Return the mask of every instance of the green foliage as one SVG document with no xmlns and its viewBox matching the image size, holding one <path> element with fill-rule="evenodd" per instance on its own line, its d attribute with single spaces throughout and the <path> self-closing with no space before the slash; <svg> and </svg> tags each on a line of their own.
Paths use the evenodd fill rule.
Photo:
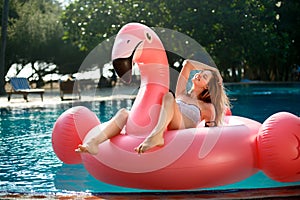
<svg viewBox="0 0 300 200">
<path fill-rule="evenodd" d="M 59 71 L 63 73 L 73 73 L 77 71 L 84 56 L 77 48 L 73 47 L 70 42 L 66 42 L 62 40 L 64 30 L 60 19 L 62 13 L 62 9 L 56 1 L 48 0 L 10 0 L 10 5 L 8 35 L 7 49 L 6 60 L 7 58 L 6 73 L 12 64 L 16 63 L 24 65 L 31 64 L 36 73 L 35 75 L 40 81 L 44 75 L 54 72 L 49 70 L 44 66 L 35 68 L 33 63 L 42 63 L 55 64 L 59 67 L 55 71 Z"/>
<path fill-rule="evenodd" d="M 16 2 L 15 0 L 16 11 L 19 17 L 15 19 L 11 19 L 11 25 L 9 26 L 8 35 L 11 49 L 13 49 L 13 53 L 16 57 L 16 59 L 20 59 L 20 61 L 25 63 L 34 62 L 38 60 L 50 61 L 53 57 L 53 55 L 49 55 L 49 47 L 51 50 L 55 48 L 53 44 L 57 43 L 59 40 L 59 35 L 62 35 L 62 27 L 58 19 L 60 12 L 58 6 L 54 7 L 52 3 L 36 0 L 32 0 L 22 4 Z"/>
<path fill-rule="evenodd" d="M 212 1 L 206 0 L 183 0 L 161 1 L 157 0 L 151 1 L 126 0 L 116 1 L 111 0 L 103 1 L 94 0 L 78 1 L 78 0 L 68 6 L 64 12 L 62 19 L 65 28 L 64 39 L 70 41 L 84 51 L 89 51 L 106 38 L 116 34 L 120 27 L 127 23 L 132 21 L 144 23 L 149 26 L 162 27 L 173 29 L 188 35 L 203 45 L 213 58 L 222 72 L 226 80 L 237 81 L 243 78 L 269 80 L 289 80 L 291 71 L 292 64 L 299 63 L 299 34 L 294 27 L 299 27 L 299 2 L 293 1 L 255 0 L 238 0 L 228 1 L 216 0 Z M 237 73 L 229 74 L 228 69 Z"/>
<path fill-rule="evenodd" d="M 132 22 L 139 22 L 147 24 L 149 26 L 160 26 L 170 18 L 170 14 L 165 11 L 166 4 L 158 0 L 152 1 L 139 1 L 123 0 L 119 1 L 115 0 L 105 0 L 101 1 L 97 0 L 78 0 L 69 5 L 63 13 L 62 18 L 62 22 L 65 28 L 64 36 L 63 39 L 71 41 L 75 45 L 82 51 L 89 51 L 102 41 L 116 34 L 121 27 L 127 23 Z M 167 16 L 162 20 L 161 16 Z M 153 5 L 159 5 L 154 8 L 153 10 Z"/>
<path fill-rule="evenodd" d="M 57 64 L 61 72 L 68 73 L 75 72 L 83 61 L 84 57 L 101 42 L 115 35 L 122 26 L 130 22 L 140 22 L 152 27 L 163 27 L 178 31 L 187 35 L 199 42 L 211 56 L 224 76 L 225 81 L 238 81 L 242 78 L 283 81 L 291 80 L 292 66 L 300 63 L 299 42 L 300 38 L 297 29 L 300 25 L 300 2 L 284 0 L 234 0 L 230 1 L 214 0 L 174 0 L 170 1 L 148 0 L 76 0 L 63 9 L 55 0 L 10 0 L 9 21 L 7 49 L 7 69 L 13 63 L 32 63 L 36 61 Z M 170 63 L 182 58 L 173 54 L 169 52 Z M 109 47 L 102 51 L 110 51 Z"/>
</svg>

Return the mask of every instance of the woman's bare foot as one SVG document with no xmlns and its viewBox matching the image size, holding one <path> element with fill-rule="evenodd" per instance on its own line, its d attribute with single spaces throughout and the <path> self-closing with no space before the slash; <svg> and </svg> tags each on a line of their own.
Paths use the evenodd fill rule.
<svg viewBox="0 0 300 200">
<path fill-rule="evenodd" d="M 146 151 L 156 146 L 163 146 L 164 144 L 164 138 L 159 134 L 152 136 L 146 138 L 139 146 L 134 149 L 138 154 L 144 153 Z"/>
<path fill-rule="evenodd" d="M 77 149 L 75 149 L 75 152 L 80 153 L 89 153 L 93 155 L 94 155 L 98 154 L 99 149 L 98 148 L 98 142 L 97 144 L 96 139 L 92 138 L 90 141 L 84 144 L 80 145 L 79 144 Z"/>
</svg>

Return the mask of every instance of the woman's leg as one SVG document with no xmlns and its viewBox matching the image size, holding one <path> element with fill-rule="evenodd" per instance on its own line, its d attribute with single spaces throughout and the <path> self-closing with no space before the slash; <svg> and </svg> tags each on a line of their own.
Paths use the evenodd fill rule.
<svg viewBox="0 0 300 200">
<path fill-rule="evenodd" d="M 78 147 L 75 151 L 79 153 L 89 153 L 94 155 L 98 154 L 98 145 L 107 140 L 117 135 L 118 135 L 125 125 L 127 121 L 129 113 L 126 109 L 122 108 L 117 113 L 112 119 L 107 122 L 107 124 L 101 132 L 94 137 L 89 138 L 84 144 L 78 146 Z"/>
<path fill-rule="evenodd" d="M 139 146 L 135 148 L 135 152 L 142 153 L 153 147 L 157 146 L 161 146 L 165 143 L 164 142 L 163 134 L 167 127 L 172 124 L 172 129 L 179 129 L 182 125 L 182 118 L 178 108 L 175 106 L 177 106 L 174 98 L 171 92 L 168 93 L 163 96 L 162 106 L 160 111 L 159 118 L 157 124 L 154 128 L 150 134 Z M 178 125 L 173 125 L 176 124 Z"/>
</svg>

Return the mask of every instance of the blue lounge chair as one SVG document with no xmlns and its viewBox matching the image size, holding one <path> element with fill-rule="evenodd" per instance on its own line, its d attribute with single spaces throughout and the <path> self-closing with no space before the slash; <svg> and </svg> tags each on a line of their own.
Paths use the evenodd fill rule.
<svg viewBox="0 0 300 200">
<path fill-rule="evenodd" d="M 13 94 L 19 94 L 23 95 L 23 97 L 28 103 L 28 94 L 32 94 L 30 93 L 36 94 L 40 94 L 42 102 L 43 100 L 44 89 L 31 89 L 29 84 L 26 78 L 20 77 L 12 77 L 14 78 L 10 78 L 10 84 L 12 87 L 10 91 L 7 91 L 8 97 L 8 101 L 10 101 L 12 93 Z"/>
</svg>

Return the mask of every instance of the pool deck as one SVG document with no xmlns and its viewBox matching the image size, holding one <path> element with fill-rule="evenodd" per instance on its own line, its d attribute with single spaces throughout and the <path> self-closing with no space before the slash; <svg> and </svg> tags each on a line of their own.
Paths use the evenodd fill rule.
<svg viewBox="0 0 300 200">
<path fill-rule="evenodd" d="M 58 88 L 54 89 L 45 89 L 44 98 L 42 102 L 39 94 L 28 94 L 28 103 L 24 100 L 22 95 L 13 94 L 9 102 L 7 96 L 8 95 L 0 96 L 0 108 L 19 108 L 42 107 L 46 107 L 53 106 L 61 104 L 80 103 L 80 102 L 105 101 L 115 99 L 134 99 L 136 95 L 139 85 L 132 85 L 128 86 L 123 84 L 118 83 L 118 85 L 114 87 L 110 88 L 106 88 L 85 90 L 81 92 L 81 100 L 75 99 L 76 98 L 71 99 L 71 98 L 61 102 L 60 96 L 60 92 Z M 260 83 L 269 84 L 275 83 L 274 82 L 252 81 L 253 82 L 244 82 L 224 83 L 225 86 L 229 85 L 250 84 L 262 84 Z M 275 82 L 276 84 L 284 83 L 282 84 L 291 83 L 300 83 L 298 82 Z M 71 95 L 65 95 L 68 97 L 72 97 Z"/>
<path fill-rule="evenodd" d="M 0 108 L 23 108 L 44 107 L 48 107 L 55 106 L 61 104 L 65 104 L 76 103 L 80 104 L 80 102 L 95 102 L 111 100 L 124 99 L 134 99 L 136 95 L 136 91 L 137 86 L 128 86 L 120 85 L 122 86 L 117 86 L 113 88 L 108 88 L 94 89 L 86 90 L 81 92 L 81 97 L 80 101 L 76 96 L 69 95 L 65 95 L 66 100 L 62 101 L 60 97 L 60 93 L 59 89 L 45 89 L 45 92 L 43 96 L 43 102 L 41 99 L 40 95 L 36 94 L 28 94 L 28 103 L 24 100 L 22 95 L 13 94 L 9 102 L 7 96 L 8 95 L 0 96 Z"/>
<path fill-rule="evenodd" d="M 139 199 L 151 200 L 156 199 L 206 199 L 263 199 L 265 200 L 274 199 L 278 200 L 283 199 L 299 199 L 300 195 L 300 188 L 296 186 L 290 186 L 292 187 L 274 188 L 256 189 L 226 190 L 208 191 L 210 190 L 198 191 L 176 192 L 164 192 L 158 193 L 154 192 L 136 193 L 118 193 L 88 194 L 80 193 L 58 194 L 50 194 L 52 195 L 33 193 L 11 193 L 7 194 L 0 192 L 0 199 L 68 199 L 72 200 L 85 199 L 120 199 L 124 200 Z"/>
</svg>

